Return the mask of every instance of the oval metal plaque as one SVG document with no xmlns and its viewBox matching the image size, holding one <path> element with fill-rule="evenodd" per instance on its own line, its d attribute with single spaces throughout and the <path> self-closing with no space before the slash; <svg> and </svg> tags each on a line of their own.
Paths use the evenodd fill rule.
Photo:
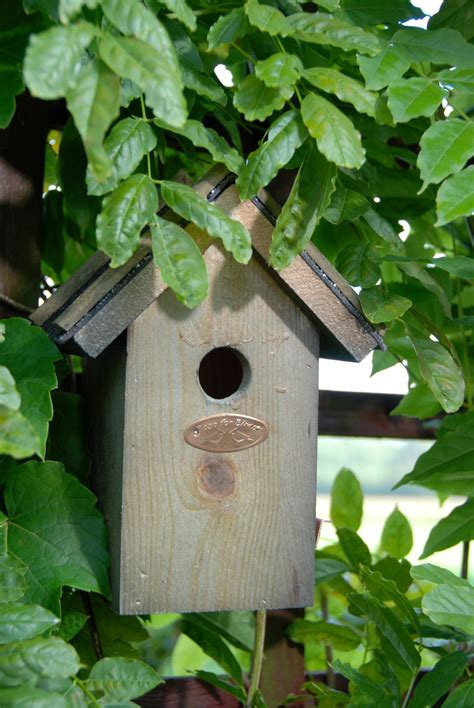
<svg viewBox="0 0 474 708">
<path fill-rule="evenodd" d="M 230 413 L 212 415 L 198 420 L 188 426 L 184 432 L 184 437 L 187 443 L 197 448 L 212 452 L 234 452 L 254 446 L 264 441 L 268 435 L 268 426 L 262 420 L 249 416 Z"/>
</svg>

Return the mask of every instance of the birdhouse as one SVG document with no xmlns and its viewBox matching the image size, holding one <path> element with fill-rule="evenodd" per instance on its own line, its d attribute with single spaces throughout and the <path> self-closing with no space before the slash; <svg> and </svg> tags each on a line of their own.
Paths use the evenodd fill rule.
<svg viewBox="0 0 474 708">
<path fill-rule="evenodd" d="M 94 473 L 109 532 L 113 605 L 120 614 L 302 607 L 313 603 L 319 356 L 359 361 L 382 342 L 379 335 L 363 317 L 354 292 L 312 244 L 288 267 L 278 274 L 265 264 L 278 208 L 266 192 L 241 203 L 232 177 L 214 169 L 195 189 L 227 214 L 245 224 L 252 236 L 254 256 L 246 267 L 237 263 L 214 241 L 203 246 L 210 282 L 210 296 L 194 310 L 187 309 L 162 282 L 146 242 L 125 266 L 112 270 L 105 255 L 98 253 L 31 316 L 63 350 L 88 356 L 87 382 L 91 403 Z"/>
</svg>

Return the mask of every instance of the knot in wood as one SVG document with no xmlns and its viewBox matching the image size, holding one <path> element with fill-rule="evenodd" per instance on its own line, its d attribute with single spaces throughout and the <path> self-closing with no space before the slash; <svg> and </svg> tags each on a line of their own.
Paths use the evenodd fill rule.
<svg viewBox="0 0 474 708">
<path fill-rule="evenodd" d="M 221 500 L 228 499 L 235 495 L 236 485 L 236 470 L 232 461 L 228 458 L 221 455 L 206 455 L 196 469 L 196 475 L 198 488 L 200 492 L 206 496 Z"/>
</svg>

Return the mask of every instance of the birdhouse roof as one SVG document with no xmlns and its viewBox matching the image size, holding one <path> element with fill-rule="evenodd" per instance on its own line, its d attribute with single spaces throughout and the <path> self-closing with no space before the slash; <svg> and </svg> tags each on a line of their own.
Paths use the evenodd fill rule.
<svg viewBox="0 0 474 708">
<path fill-rule="evenodd" d="M 286 293 L 292 298 L 320 332 L 320 353 L 322 357 L 346 360 L 360 361 L 375 348 L 385 348 L 380 334 L 363 316 L 355 292 L 315 246 L 310 243 L 291 265 L 278 273 L 266 264 L 273 230 L 280 208 L 266 191 L 262 190 L 252 199 L 241 203 L 234 181 L 234 176 L 218 167 L 212 170 L 195 188 L 197 192 L 215 204 L 231 217 L 244 223 L 251 234 L 255 259 L 271 274 Z M 106 254 L 98 252 L 31 315 L 31 321 L 44 328 L 55 343 L 65 351 L 93 357 L 97 356 L 122 333 L 167 287 L 160 279 L 158 270 L 154 265 L 149 241 L 145 240 L 131 259 L 122 267 L 111 269 Z M 202 242 L 203 251 L 212 243 L 196 233 L 196 228 L 191 224 L 186 228 Z"/>
</svg>

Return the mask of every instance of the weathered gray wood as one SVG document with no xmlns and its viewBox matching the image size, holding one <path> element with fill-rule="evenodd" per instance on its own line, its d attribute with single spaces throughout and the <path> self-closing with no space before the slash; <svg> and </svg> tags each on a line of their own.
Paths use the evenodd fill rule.
<svg viewBox="0 0 474 708">
<path fill-rule="evenodd" d="M 93 465 L 92 485 L 108 523 L 109 535 L 109 548 L 111 563 L 110 573 L 112 586 L 117 588 L 120 584 L 121 550 L 122 477 L 124 445 L 125 409 L 126 341 L 126 334 L 115 340 L 97 360 L 87 360 L 86 374 L 85 378 L 91 423 L 91 449 Z"/>
<path fill-rule="evenodd" d="M 123 614 L 155 612 L 220 610 L 303 606 L 312 604 L 316 462 L 318 333 L 299 309 L 255 261 L 243 268 L 213 245 L 205 254 L 211 281 L 210 297 L 193 312 L 178 303 L 170 291 L 165 293 L 138 318 L 128 330 L 123 474 L 114 464 L 105 499 L 122 485 L 121 520 L 117 517 L 117 497 L 106 513 L 111 538 L 120 539 L 120 578 L 120 584 L 114 582 L 114 607 Z M 234 412 L 256 416 L 269 424 L 268 440 L 252 448 L 233 453 L 207 453 L 184 443 L 183 432 L 192 421 L 219 412 Z M 217 401 L 205 396 L 197 380 L 197 370 L 203 357 L 211 348 L 231 345 L 244 355 L 250 364 L 250 378 L 245 387 L 229 399 Z M 105 449 L 114 444 L 113 431 L 103 428 Z M 104 391 L 105 399 L 117 393 Z"/>
<path fill-rule="evenodd" d="M 109 258 L 102 252 L 97 252 L 72 275 L 70 279 L 59 288 L 34 312 L 30 315 L 30 319 L 39 326 L 43 326 L 47 321 L 55 317 L 57 313 L 71 298 L 75 298 L 82 287 L 90 281 L 95 280 L 96 274 L 109 262 Z"/>
<path fill-rule="evenodd" d="M 166 289 L 153 265 L 147 265 L 141 272 L 140 263 L 150 247 L 145 242 L 130 261 L 119 269 L 105 268 L 107 261 L 103 254 L 97 254 L 64 286 L 57 291 L 31 318 L 37 324 L 45 326 L 56 343 L 67 351 L 95 357 L 111 342 L 157 297 Z M 278 273 L 269 269 L 276 282 L 291 295 L 299 306 L 321 331 L 321 355 L 333 358 L 362 360 L 371 350 L 384 345 L 377 332 L 362 316 L 356 294 L 321 253 L 311 243 L 289 267 Z M 265 190 L 261 190 L 257 200 L 241 202 L 235 185 L 229 183 L 222 190 L 218 185 L 229 176 L 224 168 L 216 167 L 194 188 L 199 194 L 214 201 L 223 211 L 244 224 L 251 233 L 254 249 L 266 263 L 275 220 L 279 207 Z M 212 240 L 190 223 L 187 228 L 204 252 Z"/>
</svg>

